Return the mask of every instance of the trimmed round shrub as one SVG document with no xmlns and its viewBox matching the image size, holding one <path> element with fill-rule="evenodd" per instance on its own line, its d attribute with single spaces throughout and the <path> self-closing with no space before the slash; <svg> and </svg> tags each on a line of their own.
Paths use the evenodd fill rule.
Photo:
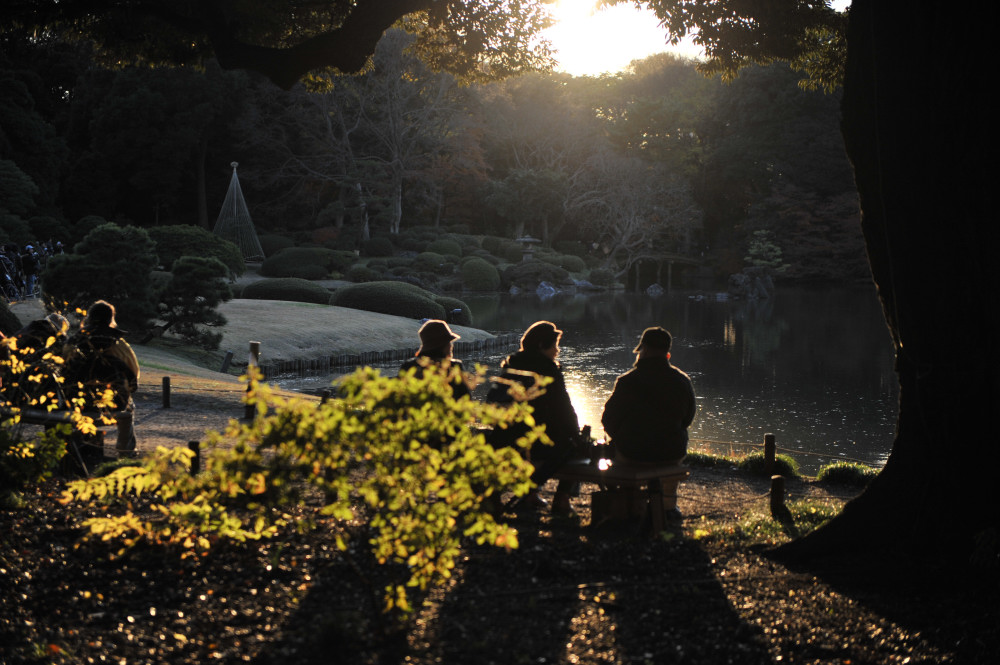
<svg viewBox="0 0 1000 665">
<path fill-rule="evenodd" d="M 269 257 L 284 249 L 295 246 L 295 241 L 291 238 L 287 236 L 276 234 L 265 234 L 258 237 L 259 241 L 263 250 L 265 257 Z"/>
<path fill-rule="evenodd" d="M 511 266 L 502 272 L 502 283 L 507 286 L 516 286 L 520 288 L 532 289 L 538 286 L 543 281 L 555 284 L 566 284 L 570 282 L 569 272 L 559 267 L 537 260 L 533 260 Z"/>
<path fill-rule="evenodd" d="M 481 243 L 481 248 L 493 255 L 499 255 L 502 246 L 508 242 L 506 239 L 495 236 L 483 236 Z"/>
<path fill-rule="evenodd" d="M 323 304 L 327 304 L 331 295 L 329 290 L 313 282 L 303 279 L 290 277 L 286 278 L 265 279 L 248 284 L 243 289 L 241 297 L 247 299 L 276 300 Z"/>
<path fill-rule="evenodd" d="M 751 473 L 757 475 L 765 475 L 765 454 L 761 451 L 756 451 L 742 458 L 737 461 L 737 468 Z M 792 457 L 782 454 L 775 455 L 775 462 L 771 474 L 781 475 L 790 478 L 799 477 L 798 464 Z"/>
<path fill-rule="evenodd" d="M 586 265 L 583 259 L 577 256 L 571 255 L 559 255 L 557 265 L 570 272 L 582 272 L 586 269 Z"/>
<path fill-rule="evenodd" d="M 473 257 L 462 262 L 461 271 L 462 283 L 464 288 L 471 291 L 496 291 L 500 286 L 501 282 L 500 275 L 495 266 L 481 258 Z"/>
<path fill-rule="evenodd" d="M 445 308 L 434 300 L 434 294 L 409 283 L 390 281 L 378 281 L 361 284 L 355 284 L 337 289 L 329 299 L 329 304 L 344 307 L 417 319 L 430 318 L 445 319 Z"/>
<path fill-rule="evenodd" d="M 438 271 L 447 261 L 443 254 L 432 252 L 422 252 L 413 259 L 413 265 L 416 269 L 421 270 Z"/>
<path fill-rule="evenodd" d="M 458 257 L 462 257 L 462 246 L 455 240 L 447 238 L 441 238 L 428 244 L 425 251 L 448 256 Z"/>
<path fill-rule="evenodd" d="M 245 263 L 239 247 L 232 242 L 224 239 L 201 227 L 190 225 L 168 225 L 148 228 L 149 237 L 156 243 L 156 252 L 162 267 L 169 271 L 176 260 L 184 256 L 188 256 L 217 259 L 225 265 L 233 276 L 241 275 L 245 270 Z"/>
<path fill-rule="evenodd" d="M 445 309 L 445 320 L 456 325 L 471 326 L 473 321 L 471 310 L 466 303 L 459 299 L 446 296 L 439 296 L 435 295 L 433 299 Z"/>
<path fill-rule="evenodd" d="M 379 281 L 383 279 L 382 273 L 368 266 L 359 264 L 355 264 L 348 269 L 343 277 L 349 281 L 358 283 Z"/>
<path fill-rule="evenodd" d="M 519 263 L 523 260 L 524 250 L 522 246 L 518 243 L 508 241 L 500 247 L 499 251 L 495 253 L 498 257 L 510 263 Z"/>
<path fill-rule="evenodd" d="M 879 470 L 864 464 L 840 461 L 826 465 L 819 470 L 816 478 L 817 482 L 828 484 L 837 484 L 858 487 L 865 487 L 878 475 Z"/>
<path fill-rule="evenodd" d="M 334 250 L 318 247 L 292 247 L 281 250 L 274 255 L 266 258 L 261 267 L 260 274 L 269 277 L 300 277 L 302 266 L 311 265 L 321 266 L 326 274 L 334 270 L 343 271 L 355 260 L 353 253 Z M 345 255 L 351 256 L 348 263 Z"/>
<path fill-rule="evenodd" d="M 597 286 L 608 287 L 614 284 L 615 280 L 613 273 L 606 269 L 598 268 L 590 271 L 588 279 L 593 285 Z"/>
<path fill-rule="evenodd" d="M 499 259 L 484 249 L 476 249 L 469 252 L 468 251 L 463 259 L 463 263 L 470 258 L 480 258 L 495 266 L 499 264 Z"/>
<path fill-rule="evenodd" d="M 309 280 L 320 280 L 330 278 L 331 274 L 322 266 L 314 264 L 308 264 L 302 266 L 291 275 L 288 276 Z"/>
<path fill-rule="evenodd" d="M 363 242 L 361 252 L 364 256 L 373 257 L 388 257 L 393 255 L 395 250 L 392 241 L 384 237 L 375 237 Z"/>
</svg>

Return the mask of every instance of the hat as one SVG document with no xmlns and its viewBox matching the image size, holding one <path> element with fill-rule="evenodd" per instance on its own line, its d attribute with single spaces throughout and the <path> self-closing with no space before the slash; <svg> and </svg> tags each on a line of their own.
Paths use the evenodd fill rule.
<svg viewBox="0 0 1000 665">
<path fill-rule="evenodd" d="M 418 333 L 421 343 L 421 347 L 418 351 L 418 355 L 423 352 L 442 348 L 461 337 L 454 333 L 445 321 L 432 319 L 425 322 L 419 330 Z"/>
<path fill-rule="evenodd" d="M 644 330 L 641 336 L 639 343 L 633 351 L 633 353 L 639 353 L 640 349 L 644 346 L 664 352 L 669 352 L 672 344 L 672 338 L 669 332 L 661 327 L 649 327 Z"/>
<path fill-rule="evenodd" d="M 520 348 L 523 350 L 531 350 L 548 349 L 558 342 L 563 332 L 557 328 L 554 324 L 548 321 L 538 321 L 531 325 L 525 332 L 520 341 Z"/>
</svg>

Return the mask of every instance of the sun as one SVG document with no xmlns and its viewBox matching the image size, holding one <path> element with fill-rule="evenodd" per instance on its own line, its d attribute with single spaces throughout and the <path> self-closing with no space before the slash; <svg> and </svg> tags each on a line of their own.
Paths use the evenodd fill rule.
<svg viewBox="0 0 1000 665">
<path fill-rule="evenodd" d="M 638 10 L 629 2 L 597 10 L 595 0 L 559 0 L 550 7 L 556 23 L 544 33 L 552 43 L 558 63 L 555 69 L 576 76 L 594 76 L 623 70 L 634 60 L 663 51 L 679 52 L 688 57 L 697 57 L 698 51 L 690 47 L 670 47 L 666 42 L 667 34 L 650 10 Z"/>
</svg>

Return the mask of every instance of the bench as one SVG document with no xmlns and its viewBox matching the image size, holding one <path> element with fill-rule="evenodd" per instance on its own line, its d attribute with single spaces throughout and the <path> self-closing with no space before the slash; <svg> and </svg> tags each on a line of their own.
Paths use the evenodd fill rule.
<svg viewBox="0 0 1000 665">
<path fill-rule="evenodd" d="M 690 469 L 682 465 L 641 465 L 624 463 L 612 464 L 604 470 L 587 459 L 569 461 L 554 474 L 553 478 L 574 482 L 587 482 L 597 484 L 602 490 L 592 495 L 591 502 L 592 519 L 591 524 L 595 525 L 608 520 L 620 520 L 632 517 L 643 517 L 648 510 L 651 518 L 652 533 L 656 534 L 664 530 L 669 515 L 676 514 L 677 486 L 690 475 Z"/>
<path fill-rule="evenodd" d="M 74 428 L 67 443 L 69 450 L 85 475 L 90 475 L 87 461 L 92 464 L 99 463 L 104 460 L 104 432 L 99 427 L 95 435 L 86 436 Z M 41 426 L 47 428 L 63 424 L 73 424 L 69 411 L 57 409 L 52 411 L 33 407 L 20 408 L 17 414 L 21 423 Z M 5 420 L 14 417 L 15 413 L 3 407 L 0 411 L 0 419 Z M 83 415 L 91 417 L 96 425 L 100 423 L 101 414 L 97 412 L 84 412 Z"/>
</svg>

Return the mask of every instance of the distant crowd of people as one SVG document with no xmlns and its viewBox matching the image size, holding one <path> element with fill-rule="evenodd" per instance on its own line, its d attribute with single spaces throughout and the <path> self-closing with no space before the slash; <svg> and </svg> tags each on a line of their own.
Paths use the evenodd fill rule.
<svg viewBox="0 0 1000 665">
<path fill-rule="evenodd" d="M 22 247 L 15 243 L 5 243 L 0 246 L 0 293 L 9 303 L 38 296 L 38 277 L 45 267 L 49 258 L 56 254 L 65 253 L 62 241 L 46 241 L 41 243 L 27 243 Z"/>
<path fill-rule="evenodd" d="M 607 445 L 615 465 L 678 465 L 687 453 L 688 431 L 696 412 L 695 394 L 689 376 L 671 364 L 672 335 L 662 327 L 650 327 L 643 331 L 635 348 L 636 360 L 632 369 L 619 377 L 605 405 L 601 422 L 610 440 Z M 543 426 L 553 445 L 535 444 L 526 453 L 534 468 L 531 480 L 539 488 L 574 456 L 588 453 L 589 436 L 583 434 L 557 359 L 563 332 L 549 321 L 538 321 L 530 326 L 521 337 L 519 350 L 502 361 L 501 372 L 486 396 L 486 401 L 500 403 L 511 402 L 510 387 L 514 381 L 529 389 L 535 384 L 535 375 L 551 378 L 542 393 L 529 399 L 535 423 Z M 470 386 L 450 370 L 463 364 L 453 357 L 453 343 L 459 338 L 443 320 L 428 320 L 418 332 L 421 343 L 415 358 L 408 360 L 400 369 L 401 375 L 411 371 L 422 374 L 425 369 L 436 368 L 453 376 L 453 396 L 457 399 L 470 395 Z M 576 489 L 571 482 L 560 480 L 552 501 L 552 514 L 567 516 L 574 514 L 569 500 Z M 527 431 L 527 424 L 497 429 L 490 440 L 494 446 L 510 446 Z M 520 500 L 527 508 L 543 508 L 547 505 L 536 489 Z"/>
</svg>

